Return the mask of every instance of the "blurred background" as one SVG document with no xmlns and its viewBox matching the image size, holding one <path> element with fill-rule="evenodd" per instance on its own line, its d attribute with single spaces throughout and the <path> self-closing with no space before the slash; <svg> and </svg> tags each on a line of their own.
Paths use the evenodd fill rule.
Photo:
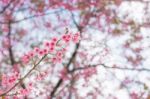
<svg viewBox="0 0 150 99">
<path fill-rule="evenodd" d="M 54 65 L 45 60 L 37 67 L 37 70 L 33 71 L 23 82 L 23 86 L 17 86 L 15 90 L 25 87 L 29 82 L 33 82 L 33 88 L 30 94 L 23 98 L 30 99 L 105 99 L 150 99 L 150 27 L 150 0 L 0 0 L 0 75 L 5 74 L 11 75 L 13 69 L 17 70 L 21 76 L 25 75 L 31 68 L 31 64 L 25 65 L 21 62 L 21 56 L 37 46 L 42 46 L 42 43 L 54 37 L 60 38 L 66 32 L 66 28 L 71 33 L 81 32 L 81 37 L 80 42 L 76 44 L 72 43 L 68 46 L 68 50 L 65 54 L 62 63 Z M 42 75 L 45 71 L 48 72 L 41 80 L 34 80 L 37 76 Z M 7 88 L 3 88 L 0 83 L 0 89 L 2 92 Z M 64 68 L 68 70 L 64 73 Z M 8 96 L 12 99 L 13 96 Z"/>
</svg>

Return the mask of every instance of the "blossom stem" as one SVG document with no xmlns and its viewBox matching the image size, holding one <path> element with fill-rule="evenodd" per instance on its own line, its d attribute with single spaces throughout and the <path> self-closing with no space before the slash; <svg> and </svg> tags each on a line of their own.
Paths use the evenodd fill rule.
<svg viewBox="0 0 150 99">
<path fill-rule="evenodd" d="M 41 62 L 47 55 L 47 54 L 43 56 L 32 68 L 33 69 L 29 69 L 31 70 L 22 78 L 12 87 L 8 90 L 2 94 L 0 96 L 4 96 L 11 91 L 17 86 L 30 74 Z"/>
</svg>

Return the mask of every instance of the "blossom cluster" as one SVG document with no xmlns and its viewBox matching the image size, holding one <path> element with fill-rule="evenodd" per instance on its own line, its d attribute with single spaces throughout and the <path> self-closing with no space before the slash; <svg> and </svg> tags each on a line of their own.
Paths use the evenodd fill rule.
<svg viewBox="0 0 150 99">
<path fill-rule="evenodd" d="M 2 80 L 1 85 L 4 87 L 13 85 L 16 81 L 18 78 L 19 80 L 19 73 L 17 72 L 13 72 L 13 74 L 11 75 L 7 75 L 3 74 L 2 76 Z"/>
<path fill-rule="evenodd" d="M 40 56 L 45 56 L 43 55 L 49 54 L 54 55 L 51 60 L 52 60 L 53 63 L 61 62 L 62 61 L 62 57 L 64 53 L 66 50 L 65 46 L 64 48 L 62 48 L 62 44 L 60 43 L 64 42 L 65 44 L 63 45 L 68 45 L 69 42 L 72 41 L 75 43 L 78 43 L 80 38 L 80 33 L 78 32 L 74 34 L 70 33 L 69 33 L 62 35 L 63 36 L 59 39 L 55 37 L 53 38 L 49 41 L 44 42 L 43 46 L 45 47 L 43 48 L 35 47 L 34 50 L 31 51 L 24 55 L 23 54 L 22 61 L 24 63 L 28 63 L 33 57 L 37 55 Z"/>
<path fill-rule="evenodd" d="M 67 33 L 62 35 L 61 38 L 54 37 L 49 41 L 44 42 L 42 46 L 42 48 L 38 47 L 36 47 L 32 50 L 28 52 L 21 57 L 22 63 L 26 65 L 26 64 L 30 63 L 31 59 L 33 61 L 34 58 L 43 57 L 45 55 L 51 54 L 49 55 L 51 55 L 50 59 L 52 64 L 53 63 L 54 64 L 62 62 L 62 59 L 64 55 L 67 50 L 67 48 L 66 48 L 69 43 L 69 42 L 78 43 L 80 38 L 80 33 L 78 32 L 74 34 L 70 33 Z M 2 87 L 8 87 L 8 85 L 12 85 L 11 86 L 10 88 L 5 88 L 9 90 L 10 89 L 14 86 L 15 86 L 14 89 L 17 87 L 14 85 L 18 83 L 16 82 L 20 82 L 21 78 L 22 80 L 26 78 L 26 77 L 22 79 L 20 74 L 19 71 L 17 72 L 12 72 L 14 73 L 10 76 L 4 75 L 2 77 Z M 22 96 L 25 96 L 29 94 L 32 89 L 32 81 L 31 84 L 28 85 L 27 88 L 23 89 L 24 88 L 20 88 L 15 92 L 18 94 Z M 43 76 L 47 75 L 48 72 L 43 72 L 45 73 L 40 73 L 40 75 L 38 76 L 36 80 L 40 80 L 44 77 Z M 0 94 L 1 95 L 4 93 L 2 92 Z M 17 99 L 17 98 L 14 94 L 15 98 L 16 99 Z M 10 92 L 6 93 L 7 94 Z"/>
</svg>

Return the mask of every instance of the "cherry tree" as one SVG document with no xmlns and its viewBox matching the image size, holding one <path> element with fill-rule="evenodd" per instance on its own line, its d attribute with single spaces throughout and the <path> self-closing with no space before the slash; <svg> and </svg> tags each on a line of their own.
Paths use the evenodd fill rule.
<svg viewBox="0 0 150 99">
<path fill-rule="evenodd" d="M 150 73 L 149 63 L 150 59 L 149 54 L 150 43 L 149 39 L 150 35 L 150 1 L 146 0 L 1 0 L 0 3 L 0 97 L 3 99 L 74 99 L 129 99 L 150 99 L 150 80 L 149 71 Z"/>
</svg>

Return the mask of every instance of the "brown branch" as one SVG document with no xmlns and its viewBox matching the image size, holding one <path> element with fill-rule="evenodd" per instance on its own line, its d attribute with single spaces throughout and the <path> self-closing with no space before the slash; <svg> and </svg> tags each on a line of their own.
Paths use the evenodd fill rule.
<svg viewBox="0 0 150 99">
<path fill-rule="evenodd" d="M 85 67 L 74 68 L 73 70 L 69 71 L 70 73 L 80 70 L 89 69 L 87 68 L 92 68 L 96 67 L 101 66 L 107 69 L 116 69 L 121 70 L 134 71 L 145 71 L 150 72 L 150 69 L 146 68 L 133 68 L 119 67 L 111 67 L 104 64 L 96 64 L 94 65 L 89 65 Z"/>
<path fill-rule="evenodd" d="M 67 65 L 66 66 L 67 70 L 69 68 L 72 62 L 76 56 L 77 51 L 80 45 L 80 44 L 79 42 L 76 46 L 74 53 L 73 52 L 72 56 L 69 61 Z M 53 90 L 50 95 L 52 99 L 54 95 L 57 90 L 61 84 L 62 84 L 63 80 L 64 79 L 60 78 Z"/>
<path fill-rule="evenodd" d="M 9 47 L 8 48 L 10 60 L 12 67 L 15 63 L 15 62 L 12 50 L 11 39 L 11 21 L 9 21 L 8 28 L 9 29 L 7 37 L 9 41 Z"/>
<path fill-rule="evenodd" d="M 72 62 L 75 58 L 80 45 L 80 41 L 79 43 L 77 43 L 74 51 L 71 58 L 70 59 L 66 66 L 67 71 L 69 71 L 69 68 Z M 63 80 L 61 77 L 56 84 L 56 85 L 53 89 L 53 90 L 50 94 L 51 99 L 53 98 L 56 92 L 60 86 L 63 82 Z M 79 31 L 80 31 L 81 33 L 83 28 L 78 25 L 74 18 L 73 14 L 72 13 L 73 22 L 76 26 Z"/>
<path fill-rule="evenodd" d="M 51 14 L 56 13 L 63 11 L 62 9 L 60 10 L 59 10 L 52 12 L 48 12 L 44 14 L 38 15 L 34 15 L 27 17 L 17 20 L 11 21 L 11 24 L 13 24 L 25 21 L 31 19 L 39 17 L 46 16 Z M 0 24 L 8 24 L 10 22 L 6 22 L 0 21 Z"/>
<path fill-rule="evenodd" d="M 73 73 L 71 74 L 72 76 L 72 78 L 70 82 L 69 90 L 69 94 L 68 99 L 72 99 L 71 98 L 73 94 L 72 90 L 74 87 L 75 81 L 76 79 Z"/>
<path fill-rule="evenodd" d="M 104 65 L 106 64 L 101 64 L 101 66 L 102 66 L 109 69 L 115 69 L 122 70 L 135 71 L 145 71 L 150 72 L 150 69 L 146 68 L 132 68 L 120 67 L 111 67 Z"/>
<path fill-rule="evenodd" d="M 12 0 L 4 7 L 3 8 L 0 12 L 0 14 L 3 14 L 6 10 L 6 9 L 10 7 L 10 6 L 13 1 L 14 0 Z"/>
<path fill-rule="evenodd" d="M 12 87 L 4 93 L 0 95 L 0 96 L 4 96 L 11 91 L 17 86 L 30 74 L 41 62 L 47 55 L 43 56 L 39 61 L 39 62 L 34 65 L 26 75 L 22 78 Z"/>
<path fill-rule="evenodd" d="M 9 29 L 7 37 L 9 41 L 9 45 L 8 49 L 10 61 L 12 66 L 14 66 L 14 65 L 16 62 L 13 54 L 11 40 L 11 28 L 12 30 L 11 24 L 11 20 L 10 20 L 8 25 L 8 29 Z M 26 88 L 25 84 L 21 82 L 21 86 L 24 90 Z M 24 98 L 26 99 L 26 97 Z"/>
</svg>

